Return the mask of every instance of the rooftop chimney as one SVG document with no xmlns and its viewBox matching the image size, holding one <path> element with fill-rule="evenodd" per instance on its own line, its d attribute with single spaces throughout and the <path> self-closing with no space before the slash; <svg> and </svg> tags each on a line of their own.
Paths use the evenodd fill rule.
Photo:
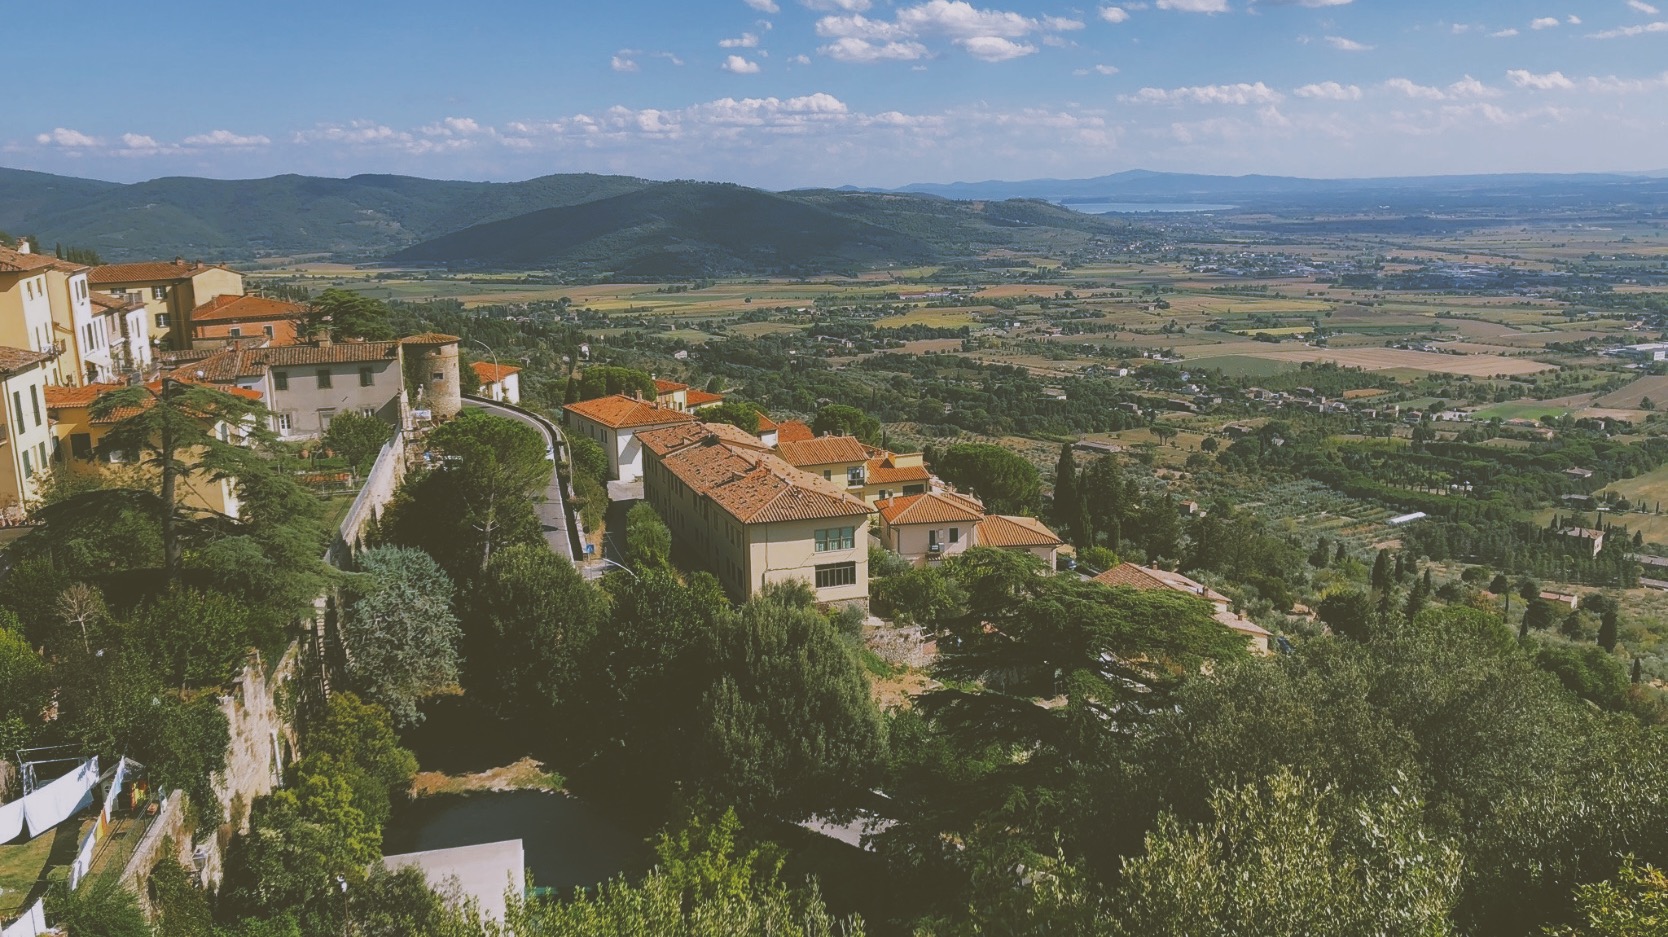
<svg viewBox="0 0 1668 937">
<path fill-rule="evenodd" d="M 26 239 L 20 240 L 16 249 L 18 253 L 25 254 L 30 254 L 32 250 L 30 242 Z"/>
</svg>

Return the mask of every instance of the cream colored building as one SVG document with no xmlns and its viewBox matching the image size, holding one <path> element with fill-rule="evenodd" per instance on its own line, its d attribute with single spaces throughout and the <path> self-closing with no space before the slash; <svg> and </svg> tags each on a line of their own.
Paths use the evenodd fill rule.
<svg viewBox="0 0 1668 937">
<path fill-rule="evenodd" d="M 975 547 L 989 547 L 1030 552 L 1053 571 L 1063 540 L 1036 518 L 986 514 L 980 502 L 968 496 L 951 492 L 929 492 L 880 500 L 875 504 L 880 517 L 879 539 L 885 548 L 902 556 L 918 566 L 931 565 Z"/>
<path fill-rule="evenodd" d="M 520 378 L 520 368 L 512 366 L 501 366 L 494 362 L 477 362 L 470 364 L 479 382 L 479 395 L 495 402 L 505 402 L 514 406 L 520 404 L 521 397 L 519 384 Z"/>
<path fill-rule="evenodd" d="M 829 435 L 806 439 L 778 441 L 777 448 L 782 459 L 801 469 L 840 485 L 872 505 L 883 499 L 925 493 L 933 489 L 932 480 L 921 453 L 897 454 L 866 445 L 854 437 Z"/>
<path fill-rule="evenodd" d="M 639 441 L 639 435 L 650 430 L 694 422 L 695 418 L 685 410 L 620 394 L 565 405 L 566 423 L 571 431 L 592 439 L 602 446 L 609 458 L 609 479 L 633 483 L 644 476 L 643 448 Z"/>
<path fill-rule="evenodd" d="M 645 497 L 671 529 L 675 550 L 711 570 L 734 599 L 744 600 L 773 583 L 801 581 L 811 586 L 819 604 L 865 604 L 868 597 L 868 538 L 872 508 L 839 486 L 795 468 L 769 452 L 763 442 L 731 427 L 682 425 L 643 431 L 637 436 L 644 454 Z"/>
<path fill-rule="evenodd" d="M 65 350 L 56 340 L 53 327 L 51 288 L 49 277 L 62 262 L 53 257 L 31 253 L 25 245 L 21 251 L 0 247 L 0 346 L 16 349 L 22 349 L 54 356 Z"/>
<path fill-rule="evenodd" d="M 46 394 L 54 374 L 51 356 L 42 352 L 0 346 L 0 399 L 4 405 L 5 414 L 0 434 L 0 516 L 9 521 L 21 520 L 28 507 L 39 496 L 39 484 L 43 476 L 51 471 L 52 427 L 46 407 Z"/>
<path fill-rule="evenodd" d="M 171 262 L 152 262 L 102 265 L 92 269 L 88 277 L 93 288 L 125 298 L 132 296 L 144 302 L 149 319 L 150 335 L 158 345 L 179 349 L 190 348 L 193 334 L 191 315 L 193 310 L 219 296 L 245 293 L 243 275 L 226 267 L 192 262 L 177 258 Z"/>
</svg>

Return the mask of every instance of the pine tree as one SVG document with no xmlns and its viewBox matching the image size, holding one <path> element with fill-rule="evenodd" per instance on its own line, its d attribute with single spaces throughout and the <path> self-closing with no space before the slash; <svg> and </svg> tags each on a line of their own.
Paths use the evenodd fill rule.
<svg viewBox="0 0 1668 937">
<path fill-rule="evenodd" d="M 1054 516 L 1074 545 L 1081 548 L 1087 545 L 1088 535 L 1084 500 L 1079 490 L 1078 479 L 1072 443 L 1063 443 L 1056 469 L 1054 495 Z"/>
<path fill-rule="evenodd" d="M 1373 589 L 1377 591 L 1385 591 L 1389 589 L 1392 568 L 1389 551 L 1382 548 L 1378 553 L 1372 568 L 1370 582 Z"/>
</svg>

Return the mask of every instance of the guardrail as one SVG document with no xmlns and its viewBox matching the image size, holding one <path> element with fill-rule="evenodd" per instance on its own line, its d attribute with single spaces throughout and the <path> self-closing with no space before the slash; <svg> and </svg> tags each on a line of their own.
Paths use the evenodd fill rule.
<svg viewBox="0 0 1668 937">
<path fill-rule="evenodd" d="M 392 438 L 386 443 L 365 479 L 363 485 L 338 529 L 335 539 L 325 556 L 325 561 L 339 568 L 345 568 L 355 546 L 369 523 L 390 500 L 404 475 L 405 461 L 404 453 L 406 441 L 403 431 L 396 431 Z"/>
<path fill-rule="evenodd" d="M 561 430 L 552 420 L 537 412 L 502 401 L 498 401 L 476 395 L 464 395 L 465 399 L 509 410 L 525 416 L 542 426 L 551 442 L 559 465 L 565 465 L 568 470 L 565 476 L 558 475 L 563 487 L 563 503 L 566 527 L 571 553 L 576 563 L 583 559 L 583 538 L 579 519 L 574 508 L 575 497 L 571 482 L 572 473 L 571 451 Z"/>
</svg>

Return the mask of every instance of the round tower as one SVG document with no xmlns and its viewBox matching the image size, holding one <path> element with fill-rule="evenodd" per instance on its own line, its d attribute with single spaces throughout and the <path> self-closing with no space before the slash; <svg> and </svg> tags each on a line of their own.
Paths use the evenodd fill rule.
<svg viewBox="0 0 1668 937">
<path fill-rule="evenodd" d="M 419 366 L 421 397 L 415 404 L 417 408 L 430 410 L 437 421 L 454 417 L 463 408 L 459 367 L 459 337 L 435 333 L 410 336 L 402 340 L 407 357 L 416 356 Z"/>
</svg>

